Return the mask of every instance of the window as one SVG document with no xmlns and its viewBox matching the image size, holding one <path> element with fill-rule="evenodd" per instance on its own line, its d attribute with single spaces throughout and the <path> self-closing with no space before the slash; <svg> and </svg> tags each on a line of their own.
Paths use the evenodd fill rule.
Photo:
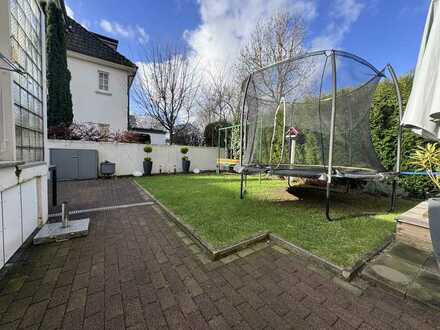
<svg viewBox="0 0 440 330">
<path fill-rule="evenodd" d="M 42 50 L 43 44 L 41 27 L 42 19 L 42 14 L 39 6 L 37 0 L 10 0 L 11 6 L 11 39 L 12 56 L 13 60 L 23 68 L 27 75 L 13 74 L 13 91 L 16 144 L 16 160 L 37 161 L 43 160 L 44 156 L 43 148 L 44 134 L 42 94 L 43 79 L 42 70 Z"/>
<path fill-rule="evenodd" d="M 99 90 L 106 91 L 110 90 L 109 89 L 109 73 L 107 72 L 102 71 L 98 71 L 99 79 Z"/>
</svg>

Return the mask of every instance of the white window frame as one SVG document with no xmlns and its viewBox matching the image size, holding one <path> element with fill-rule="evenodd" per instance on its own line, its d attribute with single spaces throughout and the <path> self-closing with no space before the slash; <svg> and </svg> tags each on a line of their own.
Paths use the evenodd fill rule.
<svg viewBox="0 0 440 330">
<path fill-rule="evenodd" d="M 109 82 L 110 76 L 109 72 L 108 72 L 100 70 L 98 72 L 98 90 L 106 92 L 110 91 L 109 90 Z"/>
</svg>

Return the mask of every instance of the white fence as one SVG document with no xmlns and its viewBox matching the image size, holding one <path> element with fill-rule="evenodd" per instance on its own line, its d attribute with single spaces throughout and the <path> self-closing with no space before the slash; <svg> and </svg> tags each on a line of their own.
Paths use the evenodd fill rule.
<svg viewBox="0 0 440 330">
<path fill-rule="evenodd" d="M 144 151 L 144 144 L 81 141 L 59 140 L 48 140 L 47 145 L 49 149 L 89 149 L 98 151 L 98 161 L 102 162 L 107 160 L 116 163 L 116 175 L 131 175 L 136 171 L 143 172 L 143 160 L 147 155 Z M 153 173 L 173 173 L 175 169 L 178 173 L 182 171 L 182 165 L 180 149 L 183 146 L 173 145 L 152 145 L 153 151 L 148 156 L 152 158 L 153 164 Z M 213 147 L 195 147 L 189 146 L 189 151 L 187 155 L 191 162 L 191 170 L 197 168 L 203 171 L 216 169 L 217 148 Z"/>
</svg>

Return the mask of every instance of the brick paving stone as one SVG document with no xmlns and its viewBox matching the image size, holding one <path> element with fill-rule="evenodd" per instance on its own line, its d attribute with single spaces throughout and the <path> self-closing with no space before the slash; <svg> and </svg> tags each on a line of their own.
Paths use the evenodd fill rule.
<svg viewBox="0 0 440 330">
<path fill-rule="evenodd" d="M 30 305 L 26 311 L 26 312 L 23 317 L 20 327 L 21 327 L 25 328 L 33 325 L 37 325 L 40 323 L 44 316 L 48 302 L 47 300 L 41 302 Z"/>
<path fill-rule="evenodd" d="M 71 287 L 72 286 L 68 285 L 66 286 L 55 288 L 50 297 L 49 299 L 49 303 L 48 307 L 51 308 L 55 307 L 59 305 L 67 303 L 68 300 L 70 296 L 71 291 Z"/>
<path fill-rule="evenodd" d="M 65 304 L 49 309 L 47 309 L 41 324 L 41 329 L 50 330 L 52 330 L 57 329 L 61 327 L 64 316 L 65 314 L 66 306 Z"/>
<path fill-rule="evenodd" d="M 83 309 L 76 309 L 69 312 L 66 312 L 63 321 L 62 328 L 67 330 L 68 329 L 81 329 L 83 324 L 84 316 Z"/>
<path fill-rule="evenodd" d="M 158 302 L 154 302 L 145 306 L 145 304 L 143 309 L 144 313 L 144 318 L 146 322 L 149 329 L 158 329 L 166 326 L 167 324 L 163 314 L 163 312 Z"/>
<path fill-rule="evenodd" d="M 102 312 L 98 313 L 96 313 L 92 315 L 85 318 L 84 323 L 84 330 L 87 329 L 87 330 L 98 329 L 103 329 L 104 327 L 104 313 Z"/>
<path fill-rule="evenodd" d="M 211 320 L 210 320 L 208 324 L 211 329 L 219 330 L 223 330 L 230 329 L 230 328 L 223 317 L 220 315 L 218 316 L 217 316 Z"/>
<path fill-rule="evenodd" d="M 32 298 L 26 298 L 24 299 L 12 302 L 8 307 L 6 311 L 2 316 L 0 323 L 8 323 L 22 318 L 31 302 L 32 302 Z"/>
<path fill-rule="evenodd" d="M 107 330 L 123 330 L 127 329 L 125 327 L 123 315 L 120 315 L 110 320 L 106 321 L 105 328 Z"/>
<path fill-rule="evenodd" d="M 106 297 L 105 306 L 105 316 L 106 320 L 112 319 L 113 318 L 119 315 L 123 314 L 123 312 L 122 299 L 120 294 L 116 294 L 109 297 Z"/>
<path fill-rule="evenodd" d="M 0 330 L 22 327 L 46 329 L 166 329 L 170 328 L 215 329 L 319 329 L 331 328 L 336 329 L 391 329 L 436 329 L 440 321 L 439 312 L 383 289 L 363 284 L 359 287 L 332 277 L 318 268 L 307 266 L 304 260 L 292 254 L 285 255 L 263 242 L 227 259 L 227 264 L 221 261 L 205 262 L 195 255 L 176 232 L 176 226 L 169 226 L 167 218 L 158 207 L 142 206 L 90 214 L 91 222 L 89 236 L 59 243 L 25 247 L 21 254 L 14 256 L 14 263 L 0 281 Z M 60 183 L 60 191 L 75 209 L 140 202 L 145 200 L 129 179 Z"/>
<path fill-rule="evenodd" d="M 98 292 L 100 293 L 95 293 L 87 296 L 86 304 L 85 309 L 85 316 L 87 317 L 96 313 L 100 312 L 104 312 L 105 308 L 105 299 L 104 292 Z"/>
<path fill-rule="evenodd" d="M 201 294 L 194 298 L 194 300 L 200 311 L 206 320 L 210 320 L 219 313 L 213 302 L 211 300 L 207 294 Z"/>
</svg>

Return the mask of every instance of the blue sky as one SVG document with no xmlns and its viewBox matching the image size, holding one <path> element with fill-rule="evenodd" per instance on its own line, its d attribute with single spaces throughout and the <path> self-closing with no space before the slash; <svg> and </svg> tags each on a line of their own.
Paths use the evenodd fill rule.
<svg viewBox="0 0 440 330">
<path fill-rule="evenodd" d="M 256 21 L 260 17 L 268 16 L 276 10 L 285 10 L 303 14 L 306 19 L 309 31 L 307 41 L 309 48 L 332 47 L 352 52 L 366 59 L 380 69 L 390 62 L 399 74 L 406 73 L 414 68 L 430 0 L 243 0 L 162 0 L 126 0 L 122 3 L 118 0 L 105 0 L 105 7 L 102 0 L 65 0 L 73 17 L 92 31 L 120 39 L 120 51 L 134 61 L 143 61 L 138 50 L 139 43 L 147 44 L 153 42 L 175 42 L 188 49 L 203 62 L 213 65 L 225 65 L 237 55 L 241 44 L 245 41 Z"/>
</svg>

